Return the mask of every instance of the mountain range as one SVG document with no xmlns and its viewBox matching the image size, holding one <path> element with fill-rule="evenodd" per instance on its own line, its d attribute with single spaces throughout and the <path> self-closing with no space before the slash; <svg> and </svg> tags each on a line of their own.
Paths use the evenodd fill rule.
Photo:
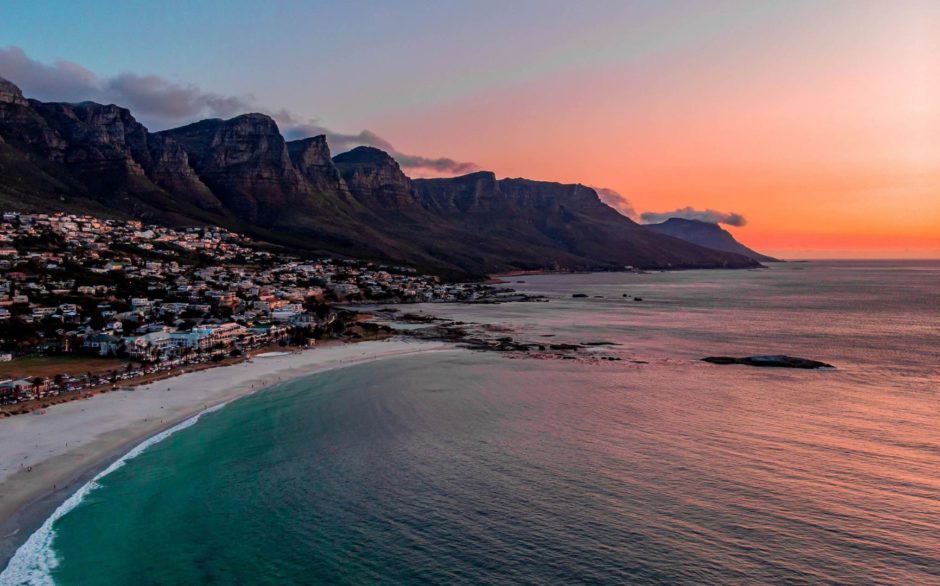
<svg viewBox="0 0 940 586">
<path fill-rule="evenodd" d="M 324 135 L 286 142 L 272 117 L 252 112 L 226 120 L 211 119 L 160 132 L 149 132 L 126 108 L 89 102 L 49 103 L 25 98 L 17 85 L 0 78 L 0 207 L 20 211 L 78 211 L 107 216 L 133 217 L 176 226 L 212 224 L 242 232 L 262 241 L 294 250 L 323 252 L 407 263 L 443 274 L 476 275 L 517 270 L 561 269 L 570 270 L 641 268 L 748 268 L 759 263 L 741 251 L 709 248 L 639 225 L 602 202 L 594 190 L 583 185 L 499 178 L 487 171 L 452 178 L 409 179 L 389 154 L 369 146 L 332 156 Z"/>
</svg>

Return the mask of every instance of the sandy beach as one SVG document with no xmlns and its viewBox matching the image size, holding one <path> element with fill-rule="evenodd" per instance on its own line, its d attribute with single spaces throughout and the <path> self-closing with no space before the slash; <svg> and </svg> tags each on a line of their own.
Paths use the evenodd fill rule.
<svg viewBox="0 0 940 586">
<path fill-rule="evenodd" d="M 227 402 L 278 382 L 326 370 L 397 356 L 447 349 L 447 344 L 389 340 L 342 344 L 301 351 L 260 356 L 248 362 L 190 373 L 123 391 L 117 391 L 52 406 L 43 414 L 33 413 L 0 420 L 0 571 L 4 567 L 18 546 L 66 499 L 99 471 L 147 438 L 195 415 L 207 408 Z"/>
</svg>

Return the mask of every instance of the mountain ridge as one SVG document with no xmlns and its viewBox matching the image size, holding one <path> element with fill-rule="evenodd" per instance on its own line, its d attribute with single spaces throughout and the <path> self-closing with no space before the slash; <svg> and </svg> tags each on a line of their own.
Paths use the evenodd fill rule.
<svg viewBox="0 0 940 586">
<path fill-rule="evenodd" d="M 515 270 L 616 270 L 630 266 L 642 268 L 746 268 L 758 263 L 740 255 L 712 250 L 648 230 L 602 203 L 593 189 L 577 184 L 563 184 L 522 179 L 499 179 L 489 171 L 450 178 L 411 180 L 389 154 L 373 147 L 359 147 L 333 156 L 323 135 L 286 142 L 275 121 L 265 114 L 247 113 L 228 119 L 209 119 L 158 132 L 150 132 L 123 107 L 93 103 L 47 103 L 25 98 L 16 85 L 0 78 L 0 205 L 27 211 L 85 211 L 146 219 L 173 225 L 217 224 L 267 242 L 289 248 L 408 263 L 422 268 L 457 275 L 478 275 Z"/>
<path fill-rule="evenodd" d="M 758 262 L 782 262 L 777 259 L 755 251 L 737 241 L 732 234 L 717 224 L 698 220 L 674 217 L 660 223 L 645 225 L 650 229 L 662 234 L 672 236 L 710 249 L 740 254 L 753 259 Z"/>
</svg>

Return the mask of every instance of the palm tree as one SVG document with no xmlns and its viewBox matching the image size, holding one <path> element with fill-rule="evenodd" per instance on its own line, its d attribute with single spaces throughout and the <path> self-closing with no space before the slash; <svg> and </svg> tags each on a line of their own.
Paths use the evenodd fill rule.
<svg viewBox="0 0 940 586">
<path fill-rule="evenodd" d="M 31 379 L 32 389 L 32 395 L 34 399 L 39 398 L 39 388 L 43 385 L 44 379 L 38 376 Z"/>
</svg>

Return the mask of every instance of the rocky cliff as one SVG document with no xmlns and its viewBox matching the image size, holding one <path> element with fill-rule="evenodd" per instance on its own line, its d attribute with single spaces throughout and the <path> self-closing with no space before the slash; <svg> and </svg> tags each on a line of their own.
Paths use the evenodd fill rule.
<svg viewBox="0 0 940 586">
<path fill-rule="evenodd" d="M 389 155 L 380 149 L 362 146 L 336 156 L 333 160 L 344 181 L 360 203 L 371 209 L 385 211 L 396 211 L 412 207 L 416 204 L 411 181 L 403 172 L 397 162 Z"/>
<path fill-rule="evenodd" d="M 521 179 L 497 179 L 493 173 L 483 172 L 447 179 L 411 180 L 387 152 L 364 146 L 332 157 L 323 135 L 286 143 L 270 116 L 248 113 L 228 120 L 210 119 L 152 134 L 125 109 L 114 105 L 47 103 L 26 99 L 15 85 L 0 78 L 0 208 L 39 211 L 69 210 L 136 217 L 173 224 L 219 224 L 283 246 L 411 263 L 442 272 L 478 274 L 519 269 L 619 269 L 625 266 L 665 268 L 756 266 L 753 259 L 705 248 L 640 227 L 601 202 L 591 188 Z"/>
<path fill-rule="evenodd" d="M 0 78 L 0 103 L 4 103 L 22 106 L 27 106 L 28 104 L 19 87 L 6 79 Z"/>
<path fill-rule="evenodd" d="M 318 136 L 287 142 L 289 156 L 294 166 L 314 189 L 321 192 L 334 192 L 343 195 L 343 199 L 349 199 L 349 189 L 333 161 L 325 135 Z"/>
<path fill-rule="evenodd" d="M 264 114 L 246 114 L 227 120 L 207 120 L 156 134 L 160 137 L 167 137 L 180 144 L 196 174 L 227 208 L 246 221 L 266 227 L 274 226 L 283 214 L 302 201 L 310 189 L 291 161 L 286 143 L 273 120 Z"/>
</svg>

